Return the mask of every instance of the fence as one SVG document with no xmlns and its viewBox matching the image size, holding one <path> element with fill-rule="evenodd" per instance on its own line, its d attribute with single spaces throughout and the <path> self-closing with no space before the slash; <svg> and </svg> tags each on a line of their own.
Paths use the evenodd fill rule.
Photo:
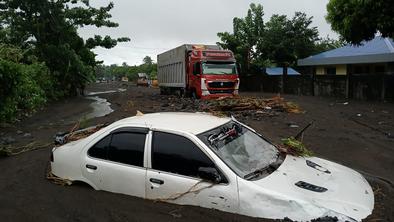
<svg viewBox="0 0 394 222">
<path fill-rule="evenodd" d="M 310 75 L 288 76 L 273 76 L 263 75 L 241 76 L 241 90 L 246 91 L 260 91 L 274 93 L 281 93 L 314 96 L 325 96 L 343 98 L 351 98 L 365 100 L 390 100 L 394 101 L 394 73 L 392 74 L 364 74 L 345 76 L 347 75 Z"/>
</svg>

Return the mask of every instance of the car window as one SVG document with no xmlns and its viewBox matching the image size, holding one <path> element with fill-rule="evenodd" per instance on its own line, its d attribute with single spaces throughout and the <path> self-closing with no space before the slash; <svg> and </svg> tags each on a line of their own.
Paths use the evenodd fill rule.
<svg viewBox="0 0 394 222">
<path fill-rule="evenodd" d="M 122 132 L 112 134 L 112 139 L 109 147 L 108 148 L 108 160 L 116 162 L 138 166 L 143 167 L 143 161 L 145 141 L 146 134 L 140 133 Z"/>
<path fill-rule="evenodd" d="M 198 177 L 198 167 L 215 167 L 214 163 L 191 141 L 185 137 L 173 134 L 160 132 L 154 132 L 152 148 L 152 168 L 158 170 L 163 171 L 194 177 Z"/>
<path fill-rule="evenodd" d="M 106 150 L 110 143 L 111 139 L 111 135 L 109 135 L 105 137 L 98 142 L 92 147 L 88 150 L 88 155 L 92 157 L 102 159 L 106 159 Z"/>
</svg>

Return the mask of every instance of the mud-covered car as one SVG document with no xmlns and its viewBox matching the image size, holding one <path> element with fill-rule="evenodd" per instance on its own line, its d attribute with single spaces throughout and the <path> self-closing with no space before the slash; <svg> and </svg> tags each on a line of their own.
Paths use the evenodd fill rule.
<svg viewBox="0 0 394 222">
<path fill-rule="evenodd" d="M 275 146 L 254 130 L 232 118 L 223 118 L 201 113 L 156 113 L 122 119 L 104 128 L 83 139 L 65 144 L 52 150 L 51 170 L 54 175 L 72 181 L 81 181 L 91 185 L 94 189 L 126 194 L 138 197 L 186 205 L 193 205 L 256 217 L 277 219 L 288 218 L 299 221 L 307 221 L 322 217 L 335 217 L 342 221 L 360 221 L 372 212 L 374 205 L 374 196 L 371 187 L 361 174 L 344 166 L 316 157 L 298 157 L 281 154 Z"/>
</svg>

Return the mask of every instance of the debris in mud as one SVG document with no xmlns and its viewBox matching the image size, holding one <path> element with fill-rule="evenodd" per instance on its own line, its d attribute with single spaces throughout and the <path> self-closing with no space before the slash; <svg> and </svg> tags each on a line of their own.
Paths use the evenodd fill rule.
<svg viewBox="0 0 394 222">
<path fill-rule="evenodd" d="M 258 120 L 265 115 L 270 117 L 279 115 L 281 113 L 303 113 L 304 111 L 296 104 L 292 102 L 286 101 L 283 97 L 277 96 L 270 98 L 246 97 L 232 97 L 221 98 L 214 100 L 197 100 L 190 98 L 157 95 L 152 97 L 152 99 L 157 100 L 161 102 L 161 110 L 166 111 L 171 111 L 194 112 L 198 111 L 203 112 L 209 112 L 217 116 L 233 116 L 237 118 L 244 119 L 248 117 Z"/>
<path fill-rule="evenodd" d="M 107 126 L 109 124 L 99 124 L 94 126 L 88 127 L 87 128 L 81 127 L 81 122 L 77 122 L 69 132 L 60 132 L 55 135 L 55 145 L 62 145 L 67 143 L 73 141 L 79 140 L 85 138 L 90 135 Z M 142 116 L 143 114 L 141 111 L 137 110 L 136 115 L 137 116 Z"/>
<path fill-rule="evenodd" d="M 306 157 L 313 156 L 313 152 L 307 149 L 304 144 L 293 137 L 288 137 L 290 138 L 282 139 L 283 145 L 284 146 L 278 146 L 279 151 L 285 154 L 289 154 L 295 156 L 299 156 Z"/>
<path fill-rule="evenodd" d="M 72 181 L 70 180 L 61 178 L 54 175 L 51 170 L 50 164 L 48 164 L 47 172 L 46 175 L 46 179 L 47 179 L 53 183 L 59 185 L 65 186 L 68 185 L 68 186 L 72 185 Z"/>
<path fill-rule="evenodd" d="M 236 111 L 265 110 L 274 110 L 278 112 L 297 113 L 302 113 L 302 111 L 298 105 L 294 103 L 290 102 L 286 102 L 283 97 L 277 96 L 270 98 L 266 99 L 260 98 L 248 97 L 220 98 L 216 100 L 209 100 L 207 106 L 207 110 L 222 111 Z"/>
<path fill-rule="evenodd" d="M 54 143 L 43 143 L 37 142 L 35 141 L 23 146 L 15 147 L 10 145 L 6 146 L 1 146 L 0 149 L 0 156 L 6 157 L 7 156 L 12 156 L 20 154 L 26 152 L 30 151 L 44 148 L 48 147 Z"/>
<path fill-rule="evenodd" d="M 6 136 L 8 137 L 1 137 L 0 140 L 0 145 L 5 144 L 3 145 L 7 145 L 10 144 L 15 143 L 16 140 L 12 137 L 10 136 Z"/>
<path fill-rule="evenodd" d="M 71 132 L 65 132 L 57 133 L 55 137 L 55 144 L 58 145 L 62 145 L 72 141 L 75 141 L 86 137 L 96 132 L 107 125 L 108 124 L 101 124 L 94 126 L 78 130 L 80 123 L 79 122 L 69 131 Z"/>
</svg>

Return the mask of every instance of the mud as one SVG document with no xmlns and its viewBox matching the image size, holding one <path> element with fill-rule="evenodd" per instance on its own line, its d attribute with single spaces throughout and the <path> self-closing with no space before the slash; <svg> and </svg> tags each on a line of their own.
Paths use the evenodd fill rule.
<svg viewBox="0 0 394 222">
<path fill-rule="evenodd" d="M 390 103 L 343 100 L 326 98 L 284 95 L 285 99 L 299 104 L 306 113 L 300 114 L 273 111 L 267 112 L 247 111 L 233 113 L 237 118 L 251 126 L 275 143 L 279 143 L 280 139 L 297 134 L 299 130 L 314 119 L 314 125 L 304 134 L 304 142 L 317 156 L 337 162 L 362 172 L 375 189 L 375 211 L 364 221 L 394 221 L 394 175 L 392 171 L 394 164 L 394 104 Z M 65 187 L 50 183 L 45 178 L 45 172 L 49 158 L 50 147 L 0 159 L 0 221 L 203 221 L 272 221 L 241 216 L 197 207 L 181 206 L 144 200 L 129 196 L 94 190 L 82 184 Z M 111 113 L 91 119 L 83 118 L 94 110 L 90 105 L 92 101 L 82 97 L 53 103 L 37 113 L 14 124 L 4 124 L 0 129 L 0 138 L 7 138 L 9 144 L 16 147 L 35 141 L 43 143 L 53 141 L 54 135 L 58 132 L 70 130 L 78 120 L 82 120 L 85 126 L 108 123 L 134 115 L 138 109 L 145 113 L 164 111 L 199 111 L 202 103 L 194 100 L 160 95 L 158 89 L 138 87 L 120 83 L 101 83 L 88 86 L 88 92 L 116 91 L 97 95 L 110 103 Z M 242 95 L 268 98 L 275 95 L 258 93 L 242 93 Z"/>
</svg>

